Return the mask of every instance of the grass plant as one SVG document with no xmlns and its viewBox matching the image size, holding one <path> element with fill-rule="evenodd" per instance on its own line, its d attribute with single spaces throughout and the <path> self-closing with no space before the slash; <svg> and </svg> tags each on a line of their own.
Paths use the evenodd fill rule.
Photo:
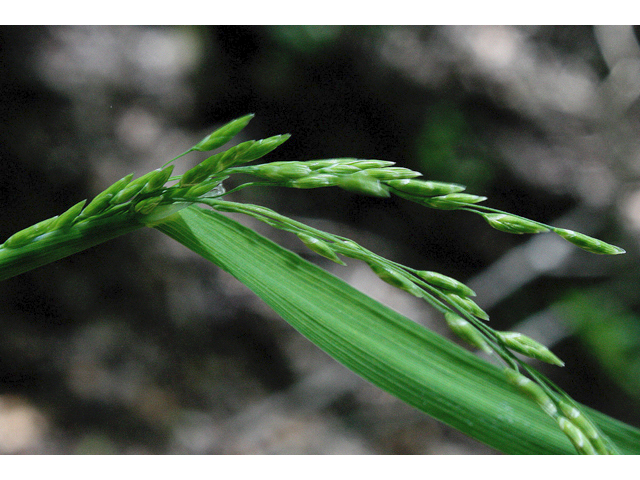
<svg viewBox="0 0 640 480">
<path fill-rule="evenodd" d="M 519 333 L 496 331 L 488 325 L 489 316 L 473 300 L 475 293 L 463 283 L 439 273 L 419 270 L 388 260 L 349 239 L 313 228 L 265 207 L 226 200 L 225 196 L 242 189 L 260 186 L 304 189 L 334 187 L 375 197 L 397 196 L 433 209 L 466 211 L 482 216 L 491 227 L 510 234 L 556 234 L 588 252 L 607 255 L 624 253 L 623 249 L 591 237 L 484 206 L 485 197 L 466 193 L 463 185 L 422 180 L 420 173 L 380 160 L 348 158 L 248 164 L 266 155 L 290 138 L 286 134 L 244 142 L 210 156 L 181 175 L 173 176 L 173 163 L 190 152 L 209 152 L 226 144 L 247 125 L 254 115 L 247 115 L 226 124 L 160 168 L 134 179 L 134 174 L 127 175 L 96 196 L 91 202 L 81 201 L 62 214 L 40 222 L 9 237 L 0 248 L 0 280 L 11 277 L 140 228 L 151 227 L 167 235 L 206 258 L 243 282 L 303 335 L 353 371 L 420 410 L 505 453 L 552 454 L 569 453 L 592 454 L 640 453 L 640 431 L 574 402 L 566 393 L 517 355 L 524 356 L 562 367 L 565 363 L 542 344 Z M 357 291 L 335 277 L 218 212 L 244 214 L 292 234 L 314 252 L 342 265 L 351 260 L 364 261 L 381 280 L 425 301 L 442 314 L 451 331 L 467 343 L 493 356 L 492 365 Z M 251 179 L 226 192 L 223 182 L 233 175 Z"/>
</svg>

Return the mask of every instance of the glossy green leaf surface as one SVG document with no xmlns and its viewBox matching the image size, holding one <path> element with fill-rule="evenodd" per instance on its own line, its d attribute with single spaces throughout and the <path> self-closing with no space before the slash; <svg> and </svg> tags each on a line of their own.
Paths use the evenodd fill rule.
<svg viewBox="0 0 640 480">
<path fill-rule="evenodd" d="M 545 415 L 534 402 L 524 397 L 508 384 L 502 371 L 454 344 L 366 296 L 339 279 L 221 214 L 196 207 L 188 207 L 167 218 L 156 228 L 219 266 L 245 284 L 302 334 L 334 358 L 358 374 L 409 404 L 472 437 L 505 453 L 516 454 L 572 454 L 576 451 L 552 419 Z M 592 417 L 623 453 L 640 454 L 640 431 L 589 409 Z"/>
</svg>

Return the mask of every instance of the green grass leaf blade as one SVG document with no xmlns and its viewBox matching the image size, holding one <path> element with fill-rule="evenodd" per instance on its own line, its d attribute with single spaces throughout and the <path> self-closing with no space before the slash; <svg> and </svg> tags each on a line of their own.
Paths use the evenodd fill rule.
<svg viewBox="0 0 640 480">
<path fill-rule="evenodd" d="M 575 450 L 553 420 L 542 412 L 535 403 L 519 394 L 506 380 L 502 371 L 454 344 L 393 311 L 351 287 L 344 282 L 223 215 L 196 207 L 189 207 L 169 217 L 156 228 L 224 269 L 250 288 L 296 329 L 333 357 L 363 377 L 406 402 L 472 437 L 505 453 L 516 454 L 574 454 Z M 623 453 L 640 454 L 640 431 L 593 411 L 592 417 Z"/>
</svg>

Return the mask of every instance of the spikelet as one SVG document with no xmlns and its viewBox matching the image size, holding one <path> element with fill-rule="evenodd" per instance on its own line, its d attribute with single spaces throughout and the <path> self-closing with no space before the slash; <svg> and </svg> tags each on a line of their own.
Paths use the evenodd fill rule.
<svg viewBox="0 0 640 480">
<path fill-rule="evenodd" d="M 464 297 L 476 296 L 476 293 L 470 288 L 464 284 L 448 276 L 436 272 L 428 271 L 417 271 L 416 274 L 417 275 L 428 283 L 432 285 L 459 295 L 459 296 Z"/>
<path fill-rule="evenodd" d="M 619 247 L 615 246 L 594 238 L 571 230 L 559 228 L 553 228 L 553 232 L 554 232 L 566 240 L 583 249 L 592 253 L 598 254 L 613 255 L 621 254 L 625 253 L 625 250 Z"/>
<path fill-rule="evenodd" d="M 79 202 L 60 215 L 58 217 L 55 223 L 51 225 L 51 230 L 58 229 L 63 229 L 71 226 L 73 222 L 78 216 L 82 210 L 87 201 L 86 199 Z"/>
<path fill-rule="evenodd" d="M 247 168 L 246 172 L 252 175 L 275 181 L 285 181 L 292 180 L 309 176 L 312 172 L 311 168 L 302 162 L 273 162 Z"/>
<path fill-rule="evenodd" d="M 477 329 L 466 320 L 460 316 L 452 312 L 445 312 L 445 319 L 452 332 L 471 345 L 483 351 L 488 354 L 492 352 L 492 349 Z"/>
<path fill-rule="evenodd" d="M 348 175 L 362 171 L 360 167 L 352 164 L 346 163 L 338 163 L 319 169 L 317 173 L 321 173 L 337 175 Z"/>
<path fill-rule="evenodd" d="M 32 225 L 14 234 L 5 241 L 3 245 L 6 248 L 18 248 L 28 244 L 36 237 L 48 232 L 50 228 L 59 217 L 55 216 Z"/>
<path fill-rule="evenodd" d="M 557 408 L 555 404 L 549 396 L 544 391 L 540 386 L 528 378 L 513 369 L 508 368 L 504 370 L 508 381 L 526 395 L 533 400 L 549 415 L 553 417 L 557 415 Z"/>
<path fill-rule="evenodd" d="M 453 210 L 478 203 L 482 202 L 487 199 L 487 197 L 461 193 L 453 193 L 445 195 L 421 199 L 422 204 L 435 208 L 446 210 Z"/>
<path fill-rule="evenodd" d="M 163 199 L 162 195 L 142 200 L 136 203 L 134 207 L 134 211 L 144 215 L 148 215 L 152 211 L 160 204 Z"/>
<path fill-rule="evenodd" d="M 219 128 L 207 136 L 197 144 L 191 148 L 191 151 L 208 151 L 213 150 L 227 143 L 241 131 L 250 121 L 254 116 L 254 114 L 249 114 L 232 121 Z"/>
<path fill-rule="evenodd" d="M 538 342 L 520 333 L 514 332 L 496 332 L 497 337 L 509 348 L 512 350 L 527 356 L 541 361 L 563 367 L 564 363 L 546 347 Z"/>
<path fill-rule="evenodd" d="M 322 174 L 315 174 L 309 176 L 293 180 L 288 181 L 285 185 L 289 187 L 304 189 L 319 188 L 333 186 L 337 185 L 338 179 L 339 177 L 336 175 Z"/>
<path fill-rule="evenodd" d="M 266 155 L 288 140 L 290 138 L 290 134 L 282 134 L 259 140 L 254 142 L 243 154 L 236 157 L 236 163 L 245 163 L 253 161 Z"/>
<path fill-rule="evenodd" d="M 141 192 L 143 194 L 156 192 L 158 190 L 165 184 L 170 177 L 174 167 L 172 164 L 164 168 L 156 170 L 152 176 L 148 180 Z"/>
<path fill-rule="evenodd" d="M 465 190 L 465 187 L 457 184 L 429 181 L 409 179 L 388 180 L 385 183 L 394 189 L 413 196 L 426 197 L 438 196 L 461 192 L 461 191 Z"/>
<path fill-rule="evenodd" d="M 412 281 L 408 277 L 397 270 L 376 262 L 369 260 L 367 262 L 374 273 L 385 282 L 393 286 L 408 292 L 417 297 L 421 298 L 424 296 L 424 292 Z"/>
<path fill-rule="evenodd" d="M 446 293 L 445 296 L 450 303 L 472 315 L 478 318 L 485 320 L 489 320 L 489 315 L 471 299 L 467 297 L 463 297 L 457 294 L 453 293 Z"/>
<path fill-rule="evenodd" d="M 584 433 L 574 424 L 566 418 L 561 415 L 557 420 L 558 424 L 563 432 L 571 442 L 580 454 L 589 455 L 596 455 L 597 453 L 594 447 Z"/>
<path fill-rule="evenodd" d="M 380 197 L 389 197 L 390 195 L 388 188 L 378 180 L 372 177 L 368 177 L 360 175 L 354 174 L 353 175 L 339 176 L 336 181 L 337 186 L 343 189 L 354 192 L 366 195 Z"/>
<path fill-rule="evenodd" d="M 177 189 L 182 196 L 189 198 L 196 198 L 208 193 L 212 193 L 212 195 L 206 195 L 209 196 L 216 196 L 220 195 L 224 193 L 224 187 L 222 186 L 221 179 L 215 179 L 210 181 L 201 183 L 187 189 L 183 193 L 182 189 Z"/>
<path fill-rule="evenodd" d="M 611 453 L 604 442 L 602 437 L 592 423 L 576 408 L 563 400 L 559 400 L 558 405 L 563 414 L 587 437 L 595 450 L 599 454 L 605 455 Z"/>
<path fill-rule="evenodd" d="M 382 168 L 369 168 L 360 170 L 359 174 L 369 176 L 381 181 L 385 181 L 403 179 L 411 179 L 422 175 L 421 173 L 402 167 L 386 167 Z"/>
<path fill-rule="evenodd" d="M 347 164 L 351 162 L 357 160 L 354 158 L 343 158 L 337 159 L 327 159 L 306 161 L 305 164 L 310 168 L 315 171 L 327 167 L 334 165 L 341 164 Z"/>
<path fill-rule="evenodd" d="M 371 258 L 371 253 L 364 249 L 359 245 L 355 242 L 351 240 L 343 240 L 338 242 L 333 245 L 335 251 L 347 257 L 368 262 Z"/>
<path fill-rule="evenodd" d="M 515 234 L 534 234 L 550 231 L 547 227 L 537 222 L 508 214 L 496 213 L 480 213 L 491 227 L 503 232 Z"/>
<path fill-rule="evenodd" d="M 102 212 L 110 205 L 110 201 L 113 197 L 130 183 L 133 174 L 129 174 L 116 182 L 95 197 L 83 210 L 78 217 L 80 219 L 85 219 Z"/>
<path fill-rule="evenodd" d="M 338 257 L 333 249 L 330 245 L 325 242 L 321 240 L 306 234 L 302 233 L 298 233 L 297 235 L 299 238 L 308 248 L 322 256 L 331 260 L 341 265 L 345 265 L 345 263 Z"/>
</svg>

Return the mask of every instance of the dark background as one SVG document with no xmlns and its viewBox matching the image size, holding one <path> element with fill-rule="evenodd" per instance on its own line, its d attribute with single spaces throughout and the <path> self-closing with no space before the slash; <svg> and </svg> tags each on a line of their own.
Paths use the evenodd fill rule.
<svg viewBox="0 0 640 480">
<path fill-rule="evenodd" d="M 416 268 L 436 270 L 469 283 L 478 293 L 478 303 L 490 313 L 493 328 L 522 331 L 552 347 L 568 366 L 540 368 L 578 400 L 632 424 L 640 426 L 640 335 L 637 240 L 640 229 L 640 50 L 637 31 L 629 27 L 413 27 L 243 27 L 56 27 L 0 27 L 0 239 L 96 194 L 128 173 L 143 174 L 177 155 L 220 124 L 252 111 L 256 116 L 239 140 L 290 132 L 294 136 L 267 160 L 304 160 L 344 156 L 383 159 L 423 172 L 426 178 L 466 184 L 470 193 L 488 196 L 487 205 L 596 236 L 627 249 L 627 255 L 608 258 L 587 254 L 549 235 L 517 236 L 497 232 L 471 213 L 428 210 L 398 199 L 372 199 L 333 189 L 308 191 L 244 190 L 235 200 L 259 203 L 357 241 L 383 255 Z M 142 230 L 0 284 L 0 453 L 146 453 L 489 454 L 495 452 L 423 415 L 359 379 L 312 346 L 235 280 L 156 231 Z M 443 335 L 449 335 L 440 317 L 408 295 L 388 288 L 355 261 L 341 268 L 310 255 L 290 236 L 247 222 L 261 232 L 341 276 L 360 289 Z M 180 159 L 182 172 L 199 158 Z"/>
</svg>

